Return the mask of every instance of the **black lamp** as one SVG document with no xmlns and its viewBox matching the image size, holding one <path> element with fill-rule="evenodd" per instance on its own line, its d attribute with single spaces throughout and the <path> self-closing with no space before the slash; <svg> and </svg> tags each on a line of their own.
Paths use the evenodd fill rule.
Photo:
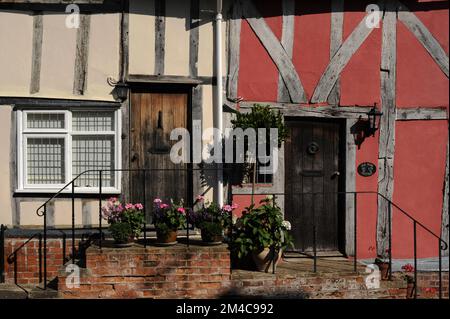
<svg viewBox="0 0 450 319">
<path fill-rule="evenodd" d="M 124 82 L 120 81 L 115 84 L 115 92 L 117 97 L 122 101 L 124 101 L 128 96 L 128 85 Z"/>
<path fill-rule="evenodd" d="M 376 131 L 379 129 L 379 125 L 380 119 L 383 114 L 382 112 L 378 111 L 378 110 L 375 103 L 373 108 L 367 113 L 368 118 L 367 129 L 367 136 L 371 136 L 370 135 L 374 136 Z"/>
</svg>

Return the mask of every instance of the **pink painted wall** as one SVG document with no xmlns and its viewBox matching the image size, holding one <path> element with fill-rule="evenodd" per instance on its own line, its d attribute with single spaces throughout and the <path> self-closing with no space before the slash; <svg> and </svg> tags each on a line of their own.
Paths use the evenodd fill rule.
<svg viewBox="0 0 450 319">
<path fill-rule="evenodd" d="M 420 121 L 396 122 L 396 148 L 394 166 L 394 202 L 431 228 L 436 234 L 440 234 L 443 183 L 447 137 L 447 120 L 435 121 Z M 397 108 L 420 107 L 449 107 L 448 79 L 423 47 L 399 20 L 397 30 Z M 293 62 L 309 99 L 329 61 L 330 18 L 330 0 L 309 2 L 296 1 L 295 32 Z M 370 106 L 376 103 L 381 105 L 380 90 L 381 36 L 382 24 L 379 29 L 375 29 L 352 58 L 341 74 L 341 106 Z M 241 32 L 241 55 L 238 94 L 248 101 L 277 101 L 278 76 L 277 68 L 245 20 Z M 417 5 L 409 1 L 405 2 L 430 31 L 448 54 L 449 50 L 449 22 L 448 5 L 442 9 L 442 1 L 421 0 Z M 376 256 L 375 242 L 376 231 L 377 200 L 375 195 L 360 195 L 358 202 L 358 253 L 360 258 L 371 258 Z M 412 257 L 412 234 L 410 224 L 394 211 L 394 224 L 393 253 L 396 258 Z M 343 36 L 345 40 L 365 15 L 365 7 L 371 1 L 346 1 Z M 266 21 L 276 36 L 280 39 L 282 23 L 280 1 L 255 1 L 263 14 L 267 15 Z M 356 156 L 356 165 L 366 161 L 378 164 L 378 134 L 365 140 Z M 419 257 L 437 256 L 437 243 L 430 237 L 418 232 L 423 241 L 419 243 Z M 373 177 L 356 176 L 356 191 L 377 191 L 378 177 L 376 173 Z M 249 203 L 249 199 L 239 195 L 242 204 Z M 427 11 L 425 2 L 433 4 L 433 9 Z"/>
</svg>

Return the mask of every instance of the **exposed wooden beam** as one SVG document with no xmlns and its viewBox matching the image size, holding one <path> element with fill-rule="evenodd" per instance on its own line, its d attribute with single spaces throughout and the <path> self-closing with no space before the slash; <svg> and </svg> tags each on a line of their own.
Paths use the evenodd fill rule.
<svg viewBox="0 0 450 319">
<path fill-rule="evenodd" d="M 322 75 L 311 99 L 311 103 L 317 103 L 326 102 L 340 74 L 353 55 L 372 32 L 373 28 L 368 27 L 366 24 L 366 16 L 362 20 L 345 41 L 333 57 Z M 380 8 L 383 7 L 379 3 Z"/>
<path fill-rule="evenodd" d="M 425 48 L 441 69 L 448 78 L 449 76 L 449 58 L 445 51 L 439 43 L 434 37 L 431 33 L 415 14 L 409 11 L 407 7 L 398 1 L 397 3 L 399 7 L 398 17 L 401 22 L 413 33 L 418 40 Z"/>
<path fill-rule="evenodd" d="M 123 4 L 121 16 L 121 21 L 120 34 L 121 38 L 120 53 L 120 72 L 119 76 L 121 80 L 127 79 L 129 70 L 129 0 L 123 0 Z"/>
<path fill-rule="evenodd" d="M 155 62 L 154 75 L 164 75 L 165 45 L 165 0 L 155 0 L 155 58 Z"/>
<path fill-rule="evenodd" d="M 337 52 L 342 45 L 343 35 L 344 9 L 344 0 L 332 0 L 331 5 L 331 23 L 330 46 L 330 61 Z M 328 98 L 328 103 L 332 105 L 339 105 L 340 99 L 340 76 L 338 76 L 335 84 L 332 89 Z"/>
<path fill-rule="evenodd" d="M 345 158 L 346 156 L 345 165 L 345 191 L 350 193 L 345 195 L 346 216 L 345 221 L 345 253 L 350 256 L 354 256 L 355 249 L 354 238 L 354 226 L 355 218 L 354 196 L 358 196 L 355 194 L 350 194 L 356 191 L 356 156 L 357 148 L 352 131 L 352 128 L 358 120 L 358 118 L 346 119 L 346 151 Z"/>
<path fill-rule="evenodd" d="M 190 0 L 190 24 L 189 22 L 190 27 L 189 31 L 190 35 L 189 60 L 189 74 L 192 78 L 198 76 L 198 59 L 199 39 L 200 7 L 200 0 Z"/>
<path fill-rule="evenodd" d="M 254 104 L 266 105 L 274 109 L 280 110 L 284 116 L 304 116 L 326 118 L 339 118 L 358 119 L 361 117 L 366 117 L 367 112 L 372 108 L 370 107 L 337 107 L 333 106 L 313 107 L 309 107 L 299 106 L 298 104 L 286 103 L 264 102 L 258 102 L 247 101 L 243 102 L 240 102 L 240 106 L 243 110 L 252 108 Z"/>
<path fill-rule="evenodd" d="M 168 83 L 178 84 L 195 85 L 204 84 L 204 80 L 200 77 L 178 76 L 174 76 L 164 75 L 160 76 L 156 75 L 144 75 L 130 74 L 128 77 L 128 82 L 135 83 L 151 83 L 170 84 Z"/>
<path fill-rule="evenodd" d="M 243 8 L 243 14 L 252 29 L 259 39 L 274 62 L 278 69 L 288 90 L 291 101 L 295 103 L 306 103 L 307 99 L 305 95 L 304 89 L 297 72 L 289 56 L 260 13 L 251 0 L 240 0 Z"/>
<path fill-rule="evenodd" d="M 228 66 L 227 89 L 227 99 L 232 101 L 236 100 L 237 96 L 238 84 L 239 69 L 240 63 L 240 38 L 242 19 L 242 10 L 240 0 L 234 0 L 233 3 L 231 16 L 228 23 L 229 32 L 228 33 Z"/>
<path fill-rule="evenodd" d="M 381 93 L 382 109 L 383 115 L 380 121 L 379 154 L 379 158 L 378 165 L 379 169 L 378 180 L 378 192 L 390 200 L 392 199 L 394 187 L 394 176 L 393 171 L 395 146 L 396 94 L 396 40 L 397 34 L 396 30 L 397 26 L 396 7 L 395 3 L 387 1 L 386 4 L 386 10 L 383 21 L 382 36 L 382 52 L 380 72 L 381 82 Z M 389 232 L 389 203 L 384 199 L 378 196 L 377 235 L 377 254 L 384 255 L 389 246 L 388 236 Z"/>
<path fill-rule="evenodd" d="M 282 33 L 281 44 L 289 57 L 292 61 L 292 56 L 294 40 L 294 30 L 295 8 L 295 0 L 283 0 L 282 3 L 283 18 L 282 23 Z M 278 93 L 277 100 L 280 102 L 291 102 L 288 90 L 283 80 L 283 77 L 279 73 L 278 84 Z"/>
<path fill-rule="evenodd" d="M 447 141 L 446 163 L 445 170 L 443 189 L 443 196 L 442 215 L 441 234 L 441 238 L 450 245 L 449 234 L 449 195 L 450 197 L 449 190 L 449 177 L 450 173 L 449 162 L 449 141 Z M 443 256 L 448 256 L 449 254 L 450 247 L 446 248 L 448 249 L 442 251 Z"/>
<path fill-rule="evenodd" d="M 86 89 L 87 83 L 88 57 L 89 44 L 90 30 L 90 21 L 91 17 L 90 14 L 80 14 L 80 24 L 77 30 L 76 49 L 74 76 L 73 91 L 73 95 L 83 95 Z"/>
<path fill-rule="evenodd" d="M 447 110 L 446 108 L 434 108 L 430 107 L 430 108 L 423 107 L 421 108 L 396 108 L 396 121 L 421 120 L 444 120 L 448 119 Z"/>
<path fill-rule="evenodd" d="M 41 70 L 42 50 L 43 28 L 43 17 L 42 12 L 36 12 L 33 17 L 33 28 L 32 51 L 31 76 L 30 87 L 30 94 L 38 93 L 40 89 L 40 78 Z"/>
</svg>

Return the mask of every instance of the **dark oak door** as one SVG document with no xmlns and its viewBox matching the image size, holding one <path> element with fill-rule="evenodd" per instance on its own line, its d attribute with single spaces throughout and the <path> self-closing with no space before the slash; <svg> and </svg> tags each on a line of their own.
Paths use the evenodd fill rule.
<svg viewBox="0 0 450 319">
<path fill-rule="evenodd" d="M 131 98 L 130 127 L 131 146 L 130 159 L 130 168 L 135 169 L 157 169 L 146 171 L 144 183 L 144 172 L 131 172 L 130 177 L 130 185 L 131 199 L 136 202 L 144 202 L 144 191 L 147 210 L 148 222 L 151 222 L 151 209 L 154 198 L 159 198 L 164 201 L 188 199 L 188 189 L 189 175 L 184 169 L 187 164 L 174 164 L 170 158 L 170 151 L 172 146 L 177 141 L 170 141 L 170 132 L 176 128 L 187 128 L 188 118 L 188 94 L 180 93 L 154 93 L 139 91 L 132 91 Z"/>
<path fill-rule="evenodd" d="M 294 238 L 295 250 L 300 251 L 312 251 L 315 239 L 317 251 L 339 251 L 339 225 L 338 207 L 339 165 L 339 124 L 331 122 L 286 120 L 290 131 L 290 135 L 285 144 L 285 192 L 290 194 L 285 197 L 285 218 L 292 223 L 292 234 Z M 317 234 L 314 240 L 314 229 Z"/>
</svg>

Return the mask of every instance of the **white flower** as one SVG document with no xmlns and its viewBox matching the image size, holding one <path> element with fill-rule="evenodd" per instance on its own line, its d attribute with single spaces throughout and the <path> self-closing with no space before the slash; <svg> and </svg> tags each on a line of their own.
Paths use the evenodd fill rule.
<svg viewBox="0 0 450 319">
<path fill-rule="evenodd" d="M 291 223 L 289 221 L 285 220 L 282 222 L 282 228 L 283 226 L 286 230 L 290 231 L 288 230 L 291 230 Z"/>
</svg>

